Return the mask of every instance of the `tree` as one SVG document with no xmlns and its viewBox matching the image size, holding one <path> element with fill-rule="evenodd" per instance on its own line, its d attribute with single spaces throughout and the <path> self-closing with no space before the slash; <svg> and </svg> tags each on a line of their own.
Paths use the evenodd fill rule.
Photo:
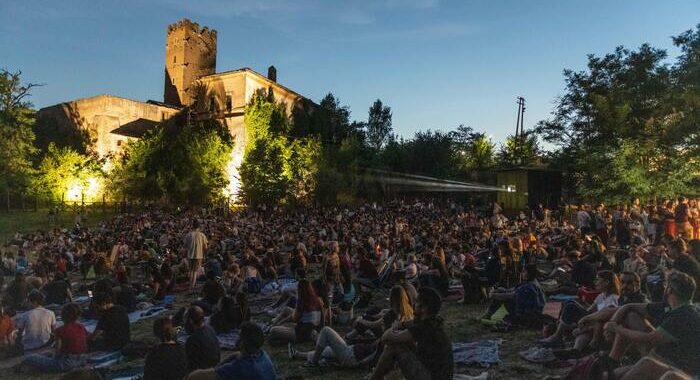
<svg viewBox="0 0 700 380">
<path fill-rule="evenodd" d="M 370 147 L 378 151 L 382 149 L 390 140 L 392 136 L 392 117 L 391 108 L 387 106 L 384 106 L 381 100 L 377 99 L 370 108 L 366 127 L 367 141 Z"/>
<path fill-rule="evenodd" d="M 558 151 L 553 157 L 557 158 L 556 166 L 564 170 L 567 178 L 580 195 L 599 200 L 623 200 L 631 196 L 646 197 L 694 193 L 697 174 L 700 137 L 696 129 L 700 120 L 697 109 L 700 104 L 697 90 L 700 86 L 695 75 L 698 59 L 700 33 L 689 31 L 674 39 L 684 53 L 672 67 L 666 63 L 666 51 L 645 44 L 635 51 L 619 47 L 614 52 L 601 57 L 589 55 L 587 70 L 578 72 L 565 69 L 566 92 L 557 102 L 552 118 L 539 123 L 535 131 L 546 141 L 557 145 Z"/>
<path fill-rule="evenodd" d="M 529 166 L 538 163 L 539 149 L 537 137 L 534 133 L 525 133 L 518 136 L 509 136 L 501 147 L 498 156 L 499 164 L 503 167 Z"/>
<path fill-rule="evenodd" d="M 30 96 L 31 90 L 38 84 L 29 83 L 23 84 L 21 80 L 21 72 L 10 73 L 6 70 L 0 70 L 0 188 L 9 194 L 11 190 L 22 190 L 30 184 L 33 171 L 32 164 L 32 159 L 37 151 L 33 144 L 35 137 L 32 128 L 35 121 L 35 114 L 31 104 L 26 99 Z"/>
<path fill-rule="evenodd" d="M 85 202 L 96 201 L 101 197 L 104 174 L 102 170 L 103 161 L 94 156 L 81 154 L 69 147 L 59 147 L 54 144 L 50 144 L 38 167 L 32 188 L 34 195 L 52 201 Z"/>
<path fill-rule="evenodd" d="M 203 204 L 221 197 L 229 181 L 226 171 L 233 147 L 233 143 L 230 134 L 218 121 L 210 120 L 197 121 L 188 123 L 187 115 L 192 109 L 186 108 L 139 140 L 129 142 L 126 146 L 123 155 L 117 159 L 109 175 L 109 188 L 114 197 L 134 197 L 144 199 L 160 199 L 177 203 L 196 204 Z"/>
<path fill-rule="evenodd" d="M 494 152 L 495 147 L 490 138 L 483 133 L 473 133 L 470 138 L 467 148 L 467 169 L 469 170 L 480 171 L 488 169 L 493 166 L 495 161 Z"/>
<path fill-rule="evenodd" d="M 240 169 L 241 183 L 241 195 L 245 202 L 250 205 L 267 204 L 277 204 L 283 201 L 306 202 L 312 200 L 316 185 L 316 175 L 322 150 L 319 137 L 305 137 L 291 138 L 290 121 L 284 103 L 277 103 L 272 95 L 259 90 L 245 107 L 245 121 L 248 139 L 244 158 Z"/>
</svg>

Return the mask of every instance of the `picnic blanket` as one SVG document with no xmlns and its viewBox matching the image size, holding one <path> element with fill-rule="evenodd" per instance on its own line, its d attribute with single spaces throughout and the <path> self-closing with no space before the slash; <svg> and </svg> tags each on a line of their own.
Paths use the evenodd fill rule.
<svg viewBox="0 0 700 380">
<path fill-rule="evenodd" d="M 544 306 L 542 314 L 550 317 L 556 320 L 558 320 L 562 306 L 563 303 L 558 301 L 548 301 L 550 302 L 546 302 L 545 306 Z"/>
<path fill-rule="evenodd" d="M 269 298 L 266 297 L 262 298 L 254 299 L 249 301 L 249 306 L 251 314 L 255 315 L 260 314 L 273 309 L 273 305 L 277 302 L 274 298 Z"/>
<path fill-rule="evenodd" d="M 473 342 L 461 343 L 453 343 L 453 353 L 454 363 L 460 365 L 473 365 L 475 364 L 487 368 L 492 365 L 500 363 L 499 351 L 502 343 L 502 339 L 498 339 L 494 340 L 482 340 Z"/>
<path fill-rule="evenodd" d="M 89 367 L 94 368 L 104 368 L 119 363 L 123 357 L 120 351 L 97 351 L 89 354 L 87 361 Z"/>
<path fill-rule="evenodd" d="M 240 330 L 235 330 L 228 333 L 218 334 L 217 337 L 219 344 L 220 348 L 226 350 L 233 350 L 236 346 L 240 337 Z M 177 342 L 184 345 L 189 337 L 189 335 L 181 331 L 177 338 Z"/>
<path fill-rule="evenodd" d="M 291 289 L 295 289 L 297 286 L 297 280 L 290 278 L 278 278 L 277 280 L 269 282 L 262 287 L 261 292 L 264 294 L 270 294 L 280 292 L 284 290 Z"/>
<path fill-rule="evenodd" d="M 141 367 L 136 367 L 126 368 L 114 371 L 110 371 L 104 378 L 107 380 L 134 380 L 143 379 L 144 373 L 144 366 L 139 366 Z"/>
<path fill-rule="evenodd" d="M 138 310 L 128 314 L 130 325 L 140 320 L 153 317 L 161 314 L 169 310 L 162 306 L 152 306 L 148 308 L 143 310 Z M 88 332 L 91 333 L 95 331 L 98 321 L 93 319 L 80 321 L 85 327 Z M 57 328 L 63 325 L 63 321 L 57 321 Z"/>
<path fill-rule="evenodd" d="M 563 302 L 570 301 L 574 301 L 578 299 L 578 296 L 574 295 L 560 294 L 554 294 L 556 295 L 548 296 L 549 300 L 554 301 L 559 301 Z"/>
</svg>

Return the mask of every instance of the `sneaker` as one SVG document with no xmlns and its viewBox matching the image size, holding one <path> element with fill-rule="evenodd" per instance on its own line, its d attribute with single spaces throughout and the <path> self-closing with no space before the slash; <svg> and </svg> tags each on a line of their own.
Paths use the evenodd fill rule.
<svg viewBox="0 0 700 380">
<path fill-rule="evenodd" d="M 306 368 L 315 368 L 319 366 L 319 364 L 314 362 L 310 361 L 307 360 L 302 366 Z"/>
<path fill-rule="evenodd" d="M 296 355 L 296 350 L 292 343 L 288 343 L 288 355 L 289 359 L 294 359 Z"/>
</svg>

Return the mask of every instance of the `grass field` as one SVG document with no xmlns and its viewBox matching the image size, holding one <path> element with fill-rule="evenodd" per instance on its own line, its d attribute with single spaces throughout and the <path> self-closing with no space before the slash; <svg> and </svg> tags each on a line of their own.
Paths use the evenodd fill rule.
<svg viewBox="0 0 700 380">
<path fill-rule="evenodd" d="M 27 232 L 41 230 L 46 230 L 54 227 L 63 228 L 69 228 L 75 225 L 76 217 L 76 213 L 68 209 L 65 211 L 59 212 L 53 223 L 49 219 L 49 213 L 48 209 L 40 209 L 36 211 L 23 211 L 13 210 L 9 212 L 0 211 L 0 245 L 12 239 L 13 235 L 17 232 Z M 83 218 L 83 223 L 89 226 L 95 225 L 106 218 L 113 216 L 115 213 L 112 207 L 106 207 L 104 210 L 100 207 L 87 208 L 86 217 Z"/>
</svg>

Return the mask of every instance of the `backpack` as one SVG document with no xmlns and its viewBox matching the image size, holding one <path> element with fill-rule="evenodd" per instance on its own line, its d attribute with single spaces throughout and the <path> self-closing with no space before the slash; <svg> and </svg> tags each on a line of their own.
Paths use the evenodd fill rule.
<svg viewBox="0 0 700 380">
<path fill-rule="evenodd" d="M 615 380 L 613 368 L 608 368 L 606 362 L 607 357 L 605 353 L 600 352 L 596 352 L 577 361 L 577 362 L 561 380 L 597 380 L 603 377 L 603 373 L 607 372 L 608 380 Z"/>
</svg>

